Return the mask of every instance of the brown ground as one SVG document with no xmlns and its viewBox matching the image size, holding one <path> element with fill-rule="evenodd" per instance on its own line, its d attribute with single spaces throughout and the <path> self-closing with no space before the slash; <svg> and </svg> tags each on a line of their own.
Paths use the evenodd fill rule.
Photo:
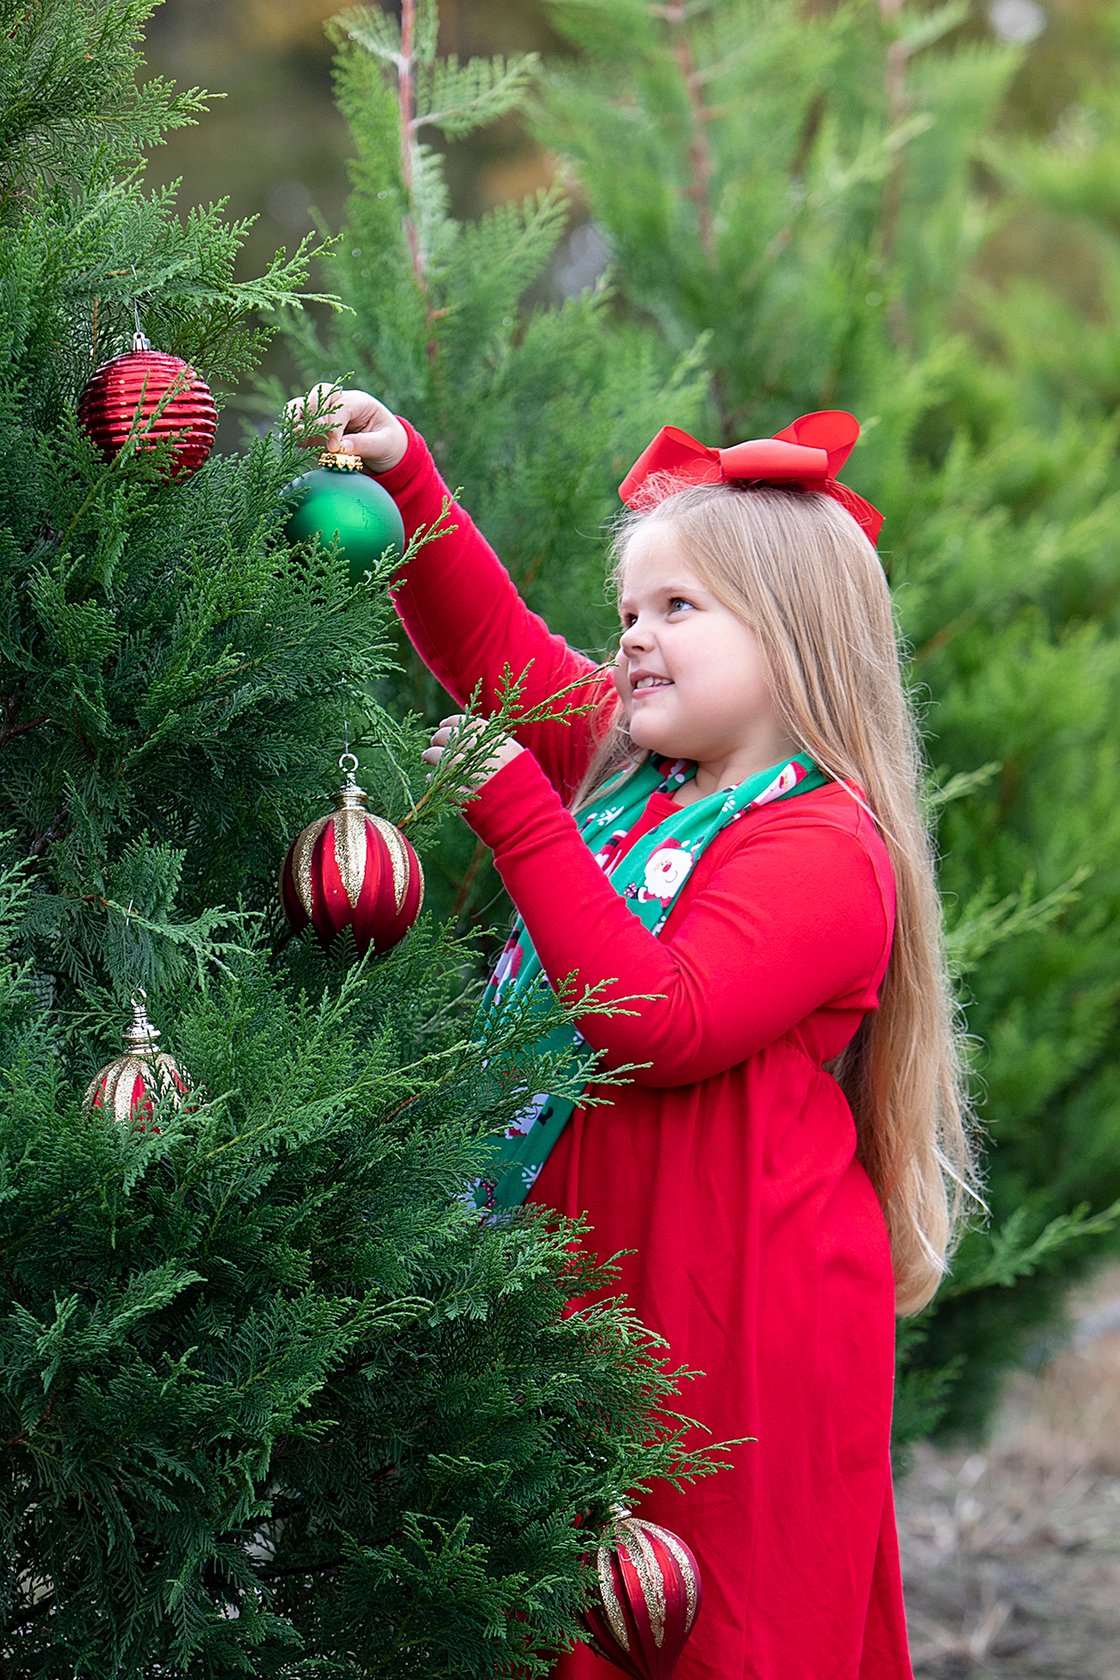
<svg viewBox="0 0 1120 1680">
<path fill-rule="evenodd" d="M 1007 1392 L 992 1439 L 982 1450 L 940 1451 L 923 1447 L 897 1490 L 913 1658 L 917 1680 L 1120 1680 L 1120 1269 L 1111 1270 L 1080 1305 L 1077 1339 L 1038 1375 L 1018 1375 Z"/>
</svg>

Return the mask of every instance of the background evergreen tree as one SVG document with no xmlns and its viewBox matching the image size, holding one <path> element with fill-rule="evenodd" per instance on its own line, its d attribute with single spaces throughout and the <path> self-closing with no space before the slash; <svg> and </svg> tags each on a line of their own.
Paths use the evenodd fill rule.
<svg viewBox="0 0 1120 1680">
<path fill-rule="evenodd" d="M 613 615 L 604 585 L 603 523 L 619 511 L 616 483 L 670 408 L 687 423 L 699 413 L 704 381 L 695 352 L 667 348 L 647 328 L 616 319 L 609 283 L 555 298 L 555 260 L 570 217 L 566 196 L 557 187 L 463 223 L 451 211 L 446 180 L 446 147 L 523 105 L 538 62 L 530 56 L 460 62 L 437 53 L 438 10 L 434 0 L 403 0 L 400 21 L 374 6 L 347 11 L 330 27 L 337 46 L 337 98 L 352 135 L 351 194 L 329 279 L 352 310 L 317 328 L 309 315 L 290 321 L 292 346 L 305 383 L 336 376 L 372 391 L 411 420 L 428 439 L 439 466 L 537 607 L 576 644 L 606 657 Z M 500 888 L 485 851 L 466 831 L 445 833 L 431 872 L 436 900 L 472 929 L 494 916 Z M 447 697 L 408 649 L 397 643 L 405 676 L 378 692 L 396 707 L 439 718 Z M 265 406 L 272 411 L 288 392 L 271 385 Z"/>
<path fill-rule="evenodd" d="M 487 1127 L 509 1120 L 524 1080 L 547 1080 L 515 1023 L 487 1032 L 472 1023 L 474 958 L 429 916 L 387 957 L 360 962 L 288 939 L 274 910 L 278 861 L 302 824 L 327 808 L 345 712 L 371 743 L 368 780 L 389 817 L 407 818 L 423 852 L 455 791 L 453 775 L 423 791 L 417 721 L 389 717 L 369 697 L 388 670 L 386 578 L 353 588 L 337 555 L 291 552 L 280 536 L 280 488 L 305 461 L 292 437 L 274 434 L 177 482 L 134 442 L 105 463 L 75 420 L 76 399 L 95 362 L 128 346 L 136 297 L 150 337 L 224 384 L 251 367 L 264 338 L 253 311 L 296 303 L 311 251 L 280 256 L 260 280 L 233 279 L 244 227 L 224 222 L 220 204 L 177 215 L 172 192 L 145 193 L 140 158 L 170 124 L 194 120 L 202 96 L 139 80 L 138 39 L 153 0 L 0 2 L 0 767 L 0 1668 L 8 1676 L 415 1676 L 546 1672 L 538 1653 L 571 1631 L 584 1586 L 579 1551 L 610 1502 L 652 1474 L 689 1473 L 668 1376 L 643 1330 L 617 1305 L 570 1310 L 604 1276 L 571 1249 L 572 1230 L 530 1219 L 483 1231 L 457 1200 Z M 129 995 L 137 986 L 196 1089 L 181 1110 L 163 1099 L 147 1129 L 119 1127 L 81 1103 L 88 1080 L 118 1048 Z"/>
<path fill-rule="evenodd" d="M 923 1404 L 955 1368 L 948 1421 L 973 1426 L 988 1413 L 1000 1374 L 1053 1314 L 1072 1276 L 1103 1251 L 1120 1185 L 1116 931 L 1120 899 L 1120 817 L 1115 802 L 1120 674 L 1115 340 L 1120 248 L 1106 199 L 1117 137 L 1115 89 L 1088 90 L 1077 115 L 1045 141 L 1014 139 L 1004 113 L 1022 50 L 977 36 L 965 5 L 803 7 L 793 1 L 548 0 L 549 15 L 579 49 L 574 63 L 551 74 L 541 129 L 570 167 L 607 246 L 621 306 L 682 352 L 702 335 L 709 380 L 703 436 L 716 444 L 771 432 L 798 412 L 839 405 L 860 415 L 868 442 L 852 465 L 860 486 L 887 514 L 882 550 L 912 655 L 912 681 L 925 714 L 951 943 L 976 1044 L 977 1098 L 989 1139 L 991 1230 L 969 1237 L 951 1284 L 905 1341 L 913 1380 L 903 1386 L 902 1434 L 930 1419 Z M 999 278 L 990 243 L 997 233 L 1013 251 L 1016 221 L 1037 249 L 1040 225 L 1078 252 L 1081 308 L 1043 275 Z"/>
</svg>

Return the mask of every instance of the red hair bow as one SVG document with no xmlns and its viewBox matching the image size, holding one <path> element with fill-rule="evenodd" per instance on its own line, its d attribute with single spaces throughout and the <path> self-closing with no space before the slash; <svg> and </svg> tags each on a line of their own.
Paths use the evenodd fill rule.
<svg viewBox="0 0 1120 1680">
<path fill-rule="evenodd" d="M 709 448 L 676 427 L 664 427 L 644 451 L 619 486 L 619 496 L 628 506 L 642 512 L 673 492 L 649 482 L 655 475 L 667 474 L 681 488 L 692 485 L 749 480 L 773 483 L 823 493 L 838 501 L 854 518 L 874 545 L 884 518 L 869 502 L 838 481 L 837 476 L 860 433 L 859 421 L 846 411 L 819 411 L 801 417 L 773 437 L 746 441 L 723 449 Z"/>
</svg>

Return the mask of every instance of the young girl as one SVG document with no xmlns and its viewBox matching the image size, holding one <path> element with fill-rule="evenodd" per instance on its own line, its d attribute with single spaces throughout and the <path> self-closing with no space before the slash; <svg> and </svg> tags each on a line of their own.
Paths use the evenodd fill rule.
<svg viewBox="0 0 1120 1680">
<path fill-rule="evenodd" d="M 529 669 L 528 704 L 577 681 L 595 708 L 566 727 L 546 722 L 523 730 L 491 759 L 465 818 L 490 849 L 522 921 L 501 965 L 502 984 L 519 989 L 538 975 L 650 998 L 636 1012 L 584 1018 L 580 1029 L 606 1065 L 646 1063 L 600 1107 L 544 1104 L 495 1184 L 499 1200 L 530 1198 L 591 1221 L 599 1253 L 627 1250 L 620 1281 L 638 1315 L 667 1340 L 673 1359 L 704 1371 L 688 1401 L 718 1439 L 749 1437 L 728 1469 L 679 1493 L 661 1486 L 641 1501 L 641 1515 L 679 1532 L 698 1554 L 704 1607 L 676 1672 L 677 1680 L 898 1680 L 910 1677 L 889 1464 L 894 1312 L 914 1312 L 935 1291 L 969 1169 L 930 851 L 919 814 L 916 736 L 903 694 L 888 590 L 873 545 L 880 517 L 836 478 L 859 429 L 849 415 L 810 415 L 776 438 L 710 451 L 672 428 L 660 433 L 621 486 L 632 510 L 616 544 L 621 641 L 611 683 L 531 614 L 468 515 L 411 561 L 395 600 L 413 644 L 459 705 L 479 680 L 494 698 L 505 666 Z M 408 532 L 438 519 L 446 492 L 420 436 L 367 393 L 316 388 L 307 404 L 333 403 L 326 446 L 356 452 L 396 499 Z M 562 1680 L 606 1680 L 604 1662 L 580 1646 L 556 1666 Z M 443 719 L 424 758 L 434 765 L 453 745 L 458 716 Z"/>
</svg>

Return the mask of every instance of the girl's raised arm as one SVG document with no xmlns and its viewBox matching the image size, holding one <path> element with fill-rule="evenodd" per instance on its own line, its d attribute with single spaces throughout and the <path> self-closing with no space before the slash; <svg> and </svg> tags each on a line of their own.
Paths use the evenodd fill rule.
<svg viewBox="0 0 1120 1680">
<path fill-rule="evenodd" d="M 614 689 L 592 660 L 567 646 L 523 601 L 502 564 L 464 509 L 454 502 L 443 519 L 448 531 L 422 548 L 400 575 L 394 602 L 414 648 L 460 707 L 481 681 L 483 709 L 496 709 L 507 665 L 516 677 L 528 671 L 520 702 L 527 710 L 561 689 L 580 685 L 565 703 L 614 704 Z M 368 469 L 395 498 L 408 536 L 440 521 L 450 495 L 420 434 L 368 393 L 319 386 L 288 409 L 297 420 L 322 416 L 320 433 L 308 442 L 361 455 Z M 590 713 L 564 727 L 547 722 L 516 731 L 517 739 L 534 754 L 551 782 L 567 796 L 580 782 L 592 748 Z"/>
</svg>

